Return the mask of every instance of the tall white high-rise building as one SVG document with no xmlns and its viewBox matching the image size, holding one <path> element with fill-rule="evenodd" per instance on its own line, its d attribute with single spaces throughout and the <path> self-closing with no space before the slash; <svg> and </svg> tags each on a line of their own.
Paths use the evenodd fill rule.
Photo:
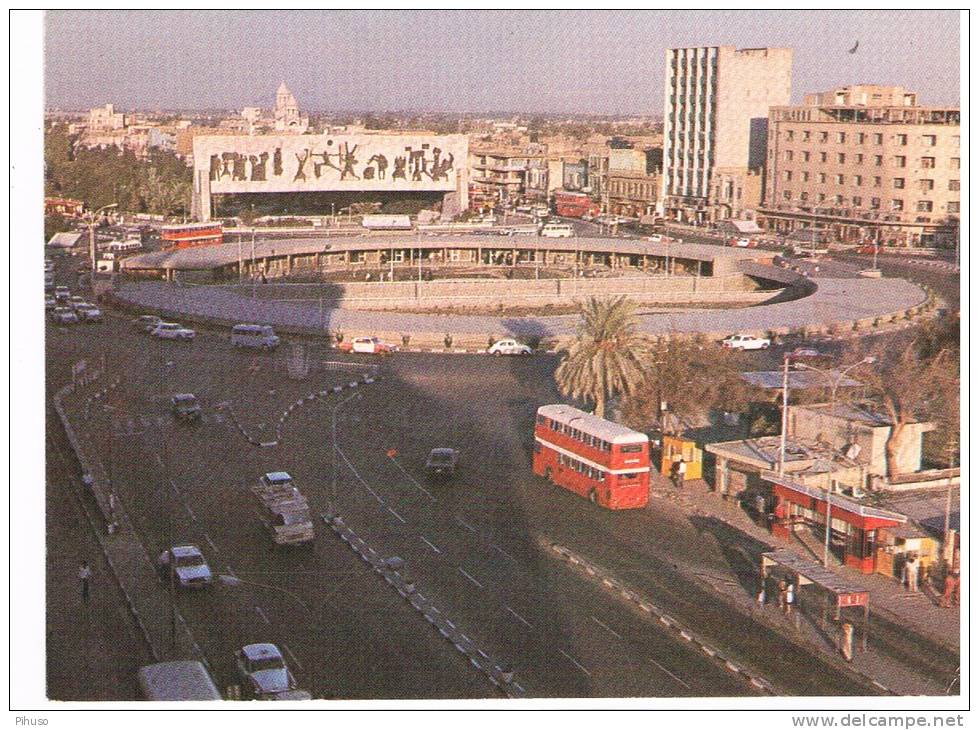
<svg viewBox="0 0 979 730">
<path fill-rule="evenodd" d="M 737 49 L 731 45 L 671 49 L 667 51 L 664 96 L 664 165 L 662 198 L 664 214 L 670 219 L 698 223 L 743 216 L 760 202 L 760 178 L 765 164 L 769 107 L 788 104 L 791 92 L 792 48 L 763 48 Z"/>
</svg>

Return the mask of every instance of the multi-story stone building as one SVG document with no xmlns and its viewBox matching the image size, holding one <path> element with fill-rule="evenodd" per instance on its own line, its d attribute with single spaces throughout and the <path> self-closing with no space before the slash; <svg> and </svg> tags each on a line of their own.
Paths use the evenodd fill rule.
<svg viewBox="0 0 979 730">
<path fill-rule="evenodd" d="M 661 184 L 662 160 L 662 148 L 646 149 L 612 149 L 609 154 L 608 186 L 606 199 L 606 212 L 616 215 L 637 219 L 655 212 Z"/>
<path fill-rule="evenodd" d="M 804 228 L 816 230 L 819 238 L 848 242 L 864 241 L 897 246 L 952 246 L 957 238 L 960 207 L 960 113 L 957 107 L 917 107 L 917 96 L 899 87 L 860 86 L 807 96 L 805 105 L 775 107 L 770 112 L 768 155 L 764 202 L 758 217 L 771 229 L 785 233 Z"/>
<path fill-rule="evenodd" d="M 522 148 L 477 147 L 470 151 L 470 206 L 474 208 L 491 207 L 500 203 L 512 203 L 527 200 L 546 200 L 548 189 L 548 166 L 546 145 L 530 144 Z"/>
<path fill-rule="evenodd" d="M 757 175 L 764 169 L 769 107 L 789 104 L 791 89 L 792 48 L 762 48 L 736 49 L 733 45 L 669 49 L 666 53 L 667 69 L 664 92 L 664 166 L 662 188 L 663 211 L 667 218 L 694 223 L 702 223 L 751 214 L 746 206 L 739 206 L 736 200 L 720 201 L 715 197 L 718 187 L 725 189 L 726 180 L 715 178 L 715 172 L 723 170 L 728 179 Z M 742 191 L 750 186 L 751 180 L 741 180 Z"/>
<path fill-rule="evenodd" d="M 124 113 L 116 112 L 113 104 L 107 104 L 102 107 L 94 108 L 90 109 L 88 117 L 88 123 L 87 127 L 90 132 L 100 132 L 113 131 L 125 129 L 127 121 Z"/>
</svg>

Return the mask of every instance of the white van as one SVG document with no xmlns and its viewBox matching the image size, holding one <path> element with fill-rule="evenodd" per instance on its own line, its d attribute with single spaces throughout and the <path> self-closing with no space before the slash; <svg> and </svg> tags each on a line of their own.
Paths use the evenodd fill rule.
<svg viewBox="0 0 979 730">
<path fill-rule="evenodd" d="M 573 229 L 570 224 L 552 223 L 547 223 L 541 229 L 539 235 L 543 237 L 562 238 L 569 237 L 573 237 L 574 233 Z"/>
<path fill-rule="evenodd" d="M 280 343 L 280 339 L 274 332 L 273 327 L 265 325 L 240 324 L 233 327 L 231 340 L 234 347 L 253 347 L 268 350 L 275 349 Z"/>
</svg>

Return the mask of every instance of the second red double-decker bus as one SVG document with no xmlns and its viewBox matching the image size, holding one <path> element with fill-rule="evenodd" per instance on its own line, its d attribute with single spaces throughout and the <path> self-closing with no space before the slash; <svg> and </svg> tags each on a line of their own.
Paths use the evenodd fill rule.
<svg viewBox="0 0 979 730">
<path fill-rule="evenodd" d="M 645 508 L 649 495 L 650 461 L 648 436 L 619 424 L 608 421 L 567 405 L 544 405 L 537 410 L 533 463 L 534 472 L 550 482 L 583 496 L 608 509 Z"/>
</svg>

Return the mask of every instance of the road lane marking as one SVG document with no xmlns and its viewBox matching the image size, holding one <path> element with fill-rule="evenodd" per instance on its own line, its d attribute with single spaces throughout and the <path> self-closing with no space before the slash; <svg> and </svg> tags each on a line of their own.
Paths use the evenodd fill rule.
<svg viewBox="0 0 979 730">
<path fill-rule="evenodd" d="M 161 468 L 165 470 L 165 466 L 163 461 L 159 453 L 158 453 L 154 455 L 156 459 Z"/>
<path fill-rule="evenodd" d="M 336 450 L 341 457 L 360 482 L 380 504 L 384 505 L 384 500 L 372 489 L 370 487 L 357 471 L 346 456 L 341 449 L 337 445 Z"/>
<path fill-rule="evenodd" d="M 506 605 L 506 610 L 516 617 L 520 621 L 529 628 L 533 628 L 532 624 L 531 624 L 519 614 L 512 608 Z"/>
<path fill-rule="evenodd" d="M 426 543 L 429 547 L 440 555 L 442 551 L 435 545 L 423 536 L 420 536 L 422 541 Z"/>
<path fill-rule="evenodd" d="M 484 586 L 472 576 L 459 566 L 458 571 L 462 574 L 473 583 L 480 588 L 483 588 Z"/>
<path fill-rule="evenodd" d="M 389 506 L 387 509 L 399 520 L 403 523 L 406 524 L 406 520 L 401 516 L 392 508 Z"/>
<path fill-rule="evenodd" d="M 192 520 L 192 521 L 196 522 L 197 520 L 195 513 L 192 510 L 186 503 L 187 502 L 183 502 L 183 505 L 188 513 Z"/>
<path fill-rule="evenodd" d="M 204 537 L 215 553 L 219 552 L 217 547 L 210 537 L 207 533 L 204 533 Z"/>
<path fill-rule="evenodd" d="M 416 487 L 434 502 L 439 501 L 427 490 L 393 457 L 389 457 L 390 460 L 412 483 Z"/>
<path fill-rule="evenodd" d="M 596 623 L 605 629 L 618 638 L 620 639 L 624 638 L 622 636 L 610 627 L 595 617 L 591 615 L 591 619 Z"/>
<path fill-rule="evenodd" d="M 298 666 L 300 670 L 305 670 L 302 664 L 299 660 L 297 656 L 293 653 L 289 646 L 284 644 L 283 646 L 286 651 L 289 655 L 293 662 Z"/>
<path fill-rule="evenodd" d="M 679 683 L 685 687 L 689 689 L 690 685 L 671 672 L 656 661 L 650 658 L 650 662 L 652 663 Z"/>
<path fill-rule="evenodd" d="M 592 676 L 590 671 L 583 666 L 576 660 L 562 649 L 559 649 L 560 653 L 570 660 L 573 664 L 588 676 Z"/>
<path fill-rule="evenodd" d="M 226 568 L 228 574 L 233 578 L 237 579 L 237 577 L 230 565 L 227 565 Z"/>
<path fill-rule="evenodd" d="M 492 548 L 496 550 L 506 557 L 512 561 L 516 563 L 518 562 L 515 558 L 508 553 L 497 545 L 493 544 Z"/>
<path fill-rule="evenodd" d="M 476 529 L 464 521 L 461 517 L 457 517 L 457 520 L 459 524 L 465 527 L 470 530 L 470 531 L 475 533 Z"/>
<path fill-rule="evenodd" d="M 262 617 L 266 624 L 271 625 L 270 621 L 260 606 L 255 607 L 257 613 Z"/>
</svg>

